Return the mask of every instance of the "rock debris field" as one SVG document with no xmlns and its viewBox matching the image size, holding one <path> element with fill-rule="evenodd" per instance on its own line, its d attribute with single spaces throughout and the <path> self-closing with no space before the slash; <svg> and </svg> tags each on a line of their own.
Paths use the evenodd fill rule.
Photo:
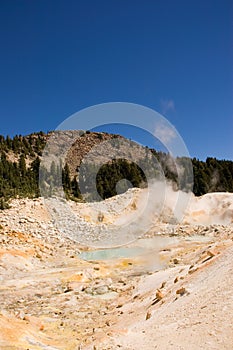
<svg viewBox="0 0 233 350">
<path fill-rule="evenodd" d="M 77 203 L 71 202 L 67 204 L 71 212 L 77 216 L 80 230 L 84 238 L 83 242 L 79 242 L 58 229 L 42 198 L 32 200 L 26 199 L 12 200 L 10 209 L 0 211 L 0 350 L 40 350 L 76 350 L 81 349 L 100 350 L 117 349 L 130 350 L 227 349 L 233 349 L 233 193 L 213 193 L 197 198 L 192 196 L 182 222 L 178 224 L 170 220 L 169 202 L 165 206 L 165 212 L 152 218 L 150 228 L 125 247 L 123 256 L 108 256 L 108 252 L 103 259 L 83 259 L 83 254 L 96 253 L 96 249 L 89 245 L 87 237 L 93 242 L 96 232 L 106 231 L 110 225 L 120 225 L 122 217 L 133 217 L 140 205 L 144 190 L 131 189 L 126 193 L 96 204 Z M 127 254 L 127 249 L 142 249 L 140 254 Z M 68 226 L 70 218 L 68 213 L 66 218 Z"/>
</svg>

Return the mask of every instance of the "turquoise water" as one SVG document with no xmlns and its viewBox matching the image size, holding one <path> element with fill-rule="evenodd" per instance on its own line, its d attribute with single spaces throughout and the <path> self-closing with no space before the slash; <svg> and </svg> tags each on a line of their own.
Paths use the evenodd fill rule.
<svg viewBox="0 0 233 350">
<path fill-rule="evenodd" d="M 99 250 L 89 251 L 80 253 L 79 256 L 81 259 L 89 261 L 103 260 L 107 260 L 123 258 L 137 257 L 145 253 L 145 248 L 139 247 L 118 247 L 120 248 L 115 248 Z"/>
<path fill-rule="evenodd" d="M 145 239 L 141 239 L 135 242 L 128 246 L 111 248 L 106 249 L 98 249 L 90 251 L 81 252 L 79 255 L 80 258 L 84 260 L 91 261 L 106 260 L 126 258 L 133 258 L 150 256 L 152 254 L 157 254 L 160 248 L 166 247 L 170 244 L 177 242 L 177 238 L 163 237 L 157 237 L 159 236 L 151 238 Z"/>
</svg>

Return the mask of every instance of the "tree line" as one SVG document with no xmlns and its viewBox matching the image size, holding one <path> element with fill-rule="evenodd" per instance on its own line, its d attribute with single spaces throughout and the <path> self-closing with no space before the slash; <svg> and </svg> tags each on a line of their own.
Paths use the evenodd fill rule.
<svg viewBox="0 0 233 350">
<path fill-rule="evenodd" d="M 45 180 L 45 185 L 48 189 L 48 195 L 51 195 L 52 189 L 56 189 L 58 178 L 65 193 L 66 197 L 75 200 L 81 200 L 86 199 L 90 200 L 105 199 L 124 192 L 130 187 L 146 187 L 150 177 L 160 179 L 161 173 L 156 165 L 149 163 L 153 160 L 143 158 L 137 164 L 124 159 L 114 159 L 98 168 L 97 164 L 89 164 L 86 170 L 86 174 L 96 174 L 95 178 L 96 182 L 93 188 L 93 178 L 87 176 L 79 180 L 78 175 L 71 176 L 68 164 L 62 165 L 56 165 L 52 162 L 50 169 L 43 169 L 41 185 L 43 186 L 43 175 Z M 0 135 L 0 209 L 4 209 L 8 207 L 8 202 L 10 198 L 21 197 L 27 197 L 32 198 L 40 196 L 39 181 L 40 159 L 48 137 L 48 134 L 41 132 L 26 136 L 4 137 Z M 205 161 L 201 161 L 195 158 L 191 159 L 192 169 L 187 166 L 186 158 L 182 157 L 174 159 L 167 153 L 147 149 L 152 152 L 162 169 L 164 176 L 173 183 L 175 189 L 180 189 L 184 191 L 188 191 L 192 189 L 195 195 L 199 196 L 209 192 L 233 192 L 233 161 L 227 160 L 219 160 L 215 158 L 209 157 Z M 182 172 L 182 181 L 180 181 L 179 172 Z M 144 173 L 145 166 L 147 170 L 147 174 Z M 192 170 L 193 172 L 193 184 L 192 181 Z M 83 190 L 81 195 L 80 187 Z"/>
</svg>

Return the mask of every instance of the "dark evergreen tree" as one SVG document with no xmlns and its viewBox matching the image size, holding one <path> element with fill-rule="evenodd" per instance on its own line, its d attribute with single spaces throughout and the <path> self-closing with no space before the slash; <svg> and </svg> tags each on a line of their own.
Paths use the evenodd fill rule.
<svg viewBox="0 0 233 350">
<path fill-rule="evenodd" d="M 174 159 L 169 154 L 146 148 L 145 157 L 138 160 L 138 164 L 122 159 L 116 159 L 104 165 L 97 171 L 98 165 L 94 163 L 82 166 L 84 168 L 85 178 L 78 181 L 76 176 L 71 178 L 70 171 L 67 163 L 62 170 L 61 163 L 52 163 L 50 169 L 40 168 L 40 158 L 45 147 L 48 136 L 42 132 L 38 132 L 27 136 L 16 135 L 11 140 L 10 136 L 5 137 L 0 135 L 0 208 L 6 208 L 9 199 L 17 196 L 24 197 L 36 197 L 40 195 L 39 190 L 39 171 L 40 173 L 40 185 L 44 190 L 44 194 L 51 195 L 51 188 L 55 191 L 62 184 L 67 197 L 73 199 L 82 199 L 80 188 L 82 188 L 82 193 L 93 200 L 100 199 L 95 197 L 95 186 L 97 186 L 97 190 L 100 197 L 104 199 L 115 195 L 119 192 L 127 190 L 129 182 L 134 187 L 143 187 L 147 186 L 147 181 L 151 178 L 161 179 L 163 174 L 174 184 L 174 188 L 188 191 L 192 189 L 192 173 L 184 157 Z M 233 192 L 233 161 L 227 160 L 219 160 L 209 156 L 204 162 L 194 158 L 192 160 L 194 180 L 193 189 L 194 194 L 199 196 L 208 192 L 223 191 Z M 95 135 L 96 139 L 104 139 L 104 133 Z M 117 135 L 112 135 L 117 144 Z M 97 177 L 94 180 L 92 175 L 97 173 Z M 91 133 L 87 132 L 83 137 L 89 136 Z M 178 175 L 181 170 L 183 175 L 181 178 Z M 79 165 L 76 171 L 80 171 Z M 142 169 L 146 169 L 145 175 Z M 122 181 L 124 179 L 129 181 Z"/>
</svg>

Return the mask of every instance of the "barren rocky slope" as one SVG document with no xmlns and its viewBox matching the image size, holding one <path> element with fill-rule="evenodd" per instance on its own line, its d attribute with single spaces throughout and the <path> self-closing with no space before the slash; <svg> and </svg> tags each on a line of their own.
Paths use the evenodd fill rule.
<svg viewBox="0 0 233 350">
<path fill-rule="evenodd" d="M 132 249 L 139 247 L 144 249 L 142 253 L 104 260 L 86 261 L 81 258 L 80 252 L 87 252 L 91 249 L 81 245 L 63 236 L 54 226 L 42 199 L 12 201 L 11 208 L 0 212 L 1 225 L 0 232 L 0 280 L 0 349 L 65 349 L 133 349 L 233 349 L 233 299 L 232 295 L 233 283 L 233 236 L 232 219 L 233 195 L 216 193 L 197 198 L 193 197 L 182 224 L 178 225 L 166 224 L 166 214 L 161 221 L 156 216 L 152 229 L 141 239 L 131 244 Z M 71 207 L 87 224 L 87 228 L 91 229 L 118 220 L 120 215 L 129 215 L 134 213 L 140 202 L 141 190 L 133 190 L 98 204 L 93 212 L 91 205 L 70 203 Z M 101 224 L 93 213 L 104 212 L 104 219 Z"/>
</svg>

